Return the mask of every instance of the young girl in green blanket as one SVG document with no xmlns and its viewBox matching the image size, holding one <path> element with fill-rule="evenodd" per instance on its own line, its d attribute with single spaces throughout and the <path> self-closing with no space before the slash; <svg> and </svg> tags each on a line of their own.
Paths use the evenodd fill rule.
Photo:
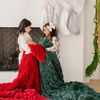
<svg viewBox="0 0 100 100">
<path fill-rule="evenodd" d="M 45 24 L 43 28 L 44 34 L 45 37 L 40 39 L 41 44 L 42 46 L 45 50 L 46 55 L 45 60 L 44 62 L 39 62 L 40 76 L 40 80 L 42 92 L 42 95 L 51 100 L 100 100 L 100 93 L 97 93 L 96 91 L 80 82 L 64 82 L 63 77 L 61 66 L 55 51 L 57 50 L 57 34 L 55 26 L 53 23 L 48 23 L 46 24 Z"/>
</svg>

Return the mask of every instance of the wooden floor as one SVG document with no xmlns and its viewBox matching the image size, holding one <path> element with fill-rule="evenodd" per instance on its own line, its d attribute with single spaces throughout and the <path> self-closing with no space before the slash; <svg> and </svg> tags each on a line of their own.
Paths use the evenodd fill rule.
<svg viewBox="0 0 100 100">
<path fill-rule="evenodd" d="M 90 80 L 90 83 L 85 83 L 83 84 L 87 85 L 95 90 L 95 91 L 100 93 L 100 80 Z"/>
</svg>

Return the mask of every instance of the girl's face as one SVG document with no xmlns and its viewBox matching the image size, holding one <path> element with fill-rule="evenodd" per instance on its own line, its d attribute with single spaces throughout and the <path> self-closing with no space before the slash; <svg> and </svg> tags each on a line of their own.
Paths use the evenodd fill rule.
<svg viewBox="0 0 100 100">
<path fill-rule="evenodd" d="M 50 31 L 46 28 L 48 27 L 45 27 L 43 28 L 45 36 L 47 36 L 47 37 L 51 35 Z"/>
<path fill-rule="evenodd" d="M 25 31 L 26 33 L 27 31 L 28 35 L 31 30 L 31 25 L 26 27 L 25 26 Z"/>
</svg>

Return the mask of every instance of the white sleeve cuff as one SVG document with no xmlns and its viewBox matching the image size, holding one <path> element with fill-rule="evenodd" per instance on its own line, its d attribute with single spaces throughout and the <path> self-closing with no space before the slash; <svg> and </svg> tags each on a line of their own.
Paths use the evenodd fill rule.
<svg viewBox="0 0 100 100">
<path fill-rule="evenodd" d="M 54 37 L 52 39 L 53 46 L 49 48 L 46 48 L 47 51 L 56 51 L 57 50 L 58 42 L 57 44 L 57 39 L 58 38 Z"/>
<path fill-rule="evenodd" d="M 64 10 L 70 12 L 72 10 L 72 6 L 70 5 L 65 1 L 64 0 L 63 6 Z"/>
<path fill-rule="evenodd" d="M 29 54 L 30 52 L 30 48 L 29 48 L 27 43 L 26 42 L 25 38 L 22 36 L 19 38 L 18 44 L 19 42 L 19 44 L 23 49 L 24 50 L 26 51 L 25 54 Z"/>
<path fill-rule="evenodd" d="M 74 2 L 73 6 L 73 10 L 80 14 L 83 9 L 83 6 L 79 5 L 78 3 Z"/>
</svg>

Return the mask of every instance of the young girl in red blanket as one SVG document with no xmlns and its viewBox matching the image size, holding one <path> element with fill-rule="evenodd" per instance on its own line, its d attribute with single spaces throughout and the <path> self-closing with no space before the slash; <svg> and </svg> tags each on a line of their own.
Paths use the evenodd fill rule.
<svg viewBox="0 0 100 100">
<path fill-rule="evenodd" d="M 0 84 L 0 100 L 13 100 L 17 99 L 22 100 L 47 100 L 39 94 L 41 94 L 41 88 L 39 74 L 39 70 L 38 63 L 37 59 L 42 62 L 44 62 L 45 58 L 45 51 L 41 45 L 42 44 L 35 44 L 32 40 L 31 35 L 30 37 L 29 33 L 31 30 L 31 25 L 32 25 L 30 21 L 26 19 L 23 19 L 20 23 L 18 28 L 17 39 L 19 46 L 19 50 L 21 51 L 19 55 L 19 67 L 18 74 L 17 78 L 12 81 L 14 82 Z"/>
</svg>

